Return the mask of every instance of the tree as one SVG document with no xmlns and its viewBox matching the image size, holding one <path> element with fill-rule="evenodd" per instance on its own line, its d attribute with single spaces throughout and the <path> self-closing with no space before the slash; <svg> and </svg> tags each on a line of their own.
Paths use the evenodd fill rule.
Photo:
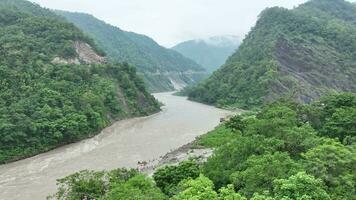
<svg viewBox="0 0 356 200">
<path fill-rule="evenodd" d="M 150 179 L 142 175 L 136 175 L 125 182 L 117 183 L 113 184 L 111 190 L 106 196 L 101 199 L 103 200 L 163 200 L 167 199 L 167 198 L 153 182 L 152 179 Z"/>
<path fill-rule="evenodd" d="M 329 139 L 325 143 L 318 146 L 314 148 L 309 150 L 307 153 L 303 154 L 305 168 L 311 175 L 324 181 L 324 182 L 327 187 L 328 191 L 332 198 L 341 199 L 339 198 L 351 199 L 355 196 L 356 192 L 355 185 L 356 175 L 355 171 L 356 161 L 356 155 L 355 146 L 346 147 L 339 142 L 334 141 Z"/>
<path fill-rule="evenodd" d="M 273 188 L 275 199 L 292 200 L 329 200 L 331 199 L 327 192 L 326 193 L 325 187 L 323 183 L 320 179 L 316 179 L 312 176 L 309 175 L 304 172 L 300 172 L 295 175 L 290 176 L 288 179 L 279 179 L 274 181 L 274 190 Z"/>
<path fill-rule="evenodd" d="M 84 199 L 93 200 L 97 199 L 101 197 L 106 193 L 107 189 L 104 179 L 105 173 L 103 172 L 97 172 L 85 170 L 74 174 L 62 179 L 58 180 L 59 186 L 58 192 L 51 198 L 63 200 L 77 200 Z"/>
<path fill-rule="evenodd" d="M 187 179 L 183 181 L 179 184 L 180 189 L 181 187 L 181 193 L 180 191 L 177 195 L 173 196 L 172 200 L 208 200 L 206 199 L 213 200 L 218 200 L 218 194 L 213 190 L 214 186 L 213 182 L 201 174 L 199 177 L 194 180 L 195 179 Z"/>
<path fill-rule="evenodd" d="M 295 173 L 299 171 L 301 168 L 298 164 L 289 157 L 287 153 L 276 152 L 272 154 L 266 154 L 258 156 L 252 156 L 248 158 L 244 165 L 244 170 L 238 171 L 231 175 L 234 185 L 238 192 L 247 196 L 248 197 L 252 197 L 255 192 L 260 193 L 264 191 L 272 191 L 273 187 L 273 182 L 275 179 L 286 178 Z"/>
<path fill-rule="evenodd" d="M 158 187 L 166 194 L 170 196 L 172 196 L 177 193 L 178 188 L 177 187 L 180 182 L 185 179 L 191 178 L 193 179 L 198 177 L 200 173 L 199 165 L 194 161 L 190 160 L 186 161 L 181 162 L 178 166 L 167 166 L 159 169 L 154 173 L 153 177 Z"/>
<path fill-rule="evenodd" d="M 228 184 L 230 185 L 227 185 L 227 187 L 224 187 L 219 190 L 219 200 L 247 200 L 246 198 L 235 192 L 234 187 L 232 184 Z"/>
<path fill-rule="evenodd" d="M 347 137 L 356 137 L 356 106 L 349 108 L 340 108 L 335 110 L 335 111 L 330 118 L 327 118 L 325 123 L 321 129 L 320 131 L 322 135 L 324 135 L 333 138 L 337 138 L 341 141 L 342 141 Z"/>
<path fill-rule="evenodd" d="M 48 198 L 54 199 L 63 200 L 83 200 L 81 199 L 94 200 L 99 199 L 105 195 L 116 185 L 122 183 L 126 182 L 132 178 L 138 175 L 138 172 L 135 170 L 117 169 L 109 172 L 103 171 L 92 171 L 86 170 L 78 172 L 61 179 L 57 180 L 58 188 L 59 188 L 56 194 L 55 194 Z"/>
<path fill-rule="evenodd" d="M 225 126 L 233 131 L 238 131 L 243 132 L 246 127 L 246 123 L 243 121 L 243 117 L 239 115 L 235 115 L 237 116 L 232 117 L 229 121 L 225 123 Z"/>
<path fill-rule="evenodd" d="M 335 94 L 331 94 L 323 97 L 319 100 L 306 107 L 307 107 L 306 111 L 308 118 L 308 120 L 313 127 L 320 132 L 321 135 L 326 136 L 333 138 L 338 138 L 341 142 L 347 137 L 356 137 L 356 95 L 353 93 L 343 93 Z"/>
</svg>

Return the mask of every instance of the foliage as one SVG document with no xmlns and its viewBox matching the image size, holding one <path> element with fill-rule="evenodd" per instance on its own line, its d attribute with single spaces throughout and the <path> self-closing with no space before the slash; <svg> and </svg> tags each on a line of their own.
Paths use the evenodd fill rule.
<svg viewBox="0 0 356 200">
<path fill-rule="evenodd" d="M 149 37 L 130 32 L 124 31 L 116 27 L 110 25 L 88 14 L 78 13 L 74 13 L 63 11 L 54 11 L 73 23 L 86 33 L 95 39 L 102 48 L 107 52 L 109 57 L 116 61 L 123 62 L 127 62 L 137 67 L 138 71 L 142 76 L 148 85 L 150 90 L 155 92 L 162 91 L 167 91 L 174 90 L 172 83 L 170 82 L 169 77 L 183 81 L 188 84 L 192 84 L 205 77 L 204 69 L 193 61 L 172 50 L 162 47 Z M 193 75 L 181 73 L 186 71 L 199 72 Z"/>
<path fill-rule="evenodd" d="M 349 116 L 354 105 L 350 101 L 354 94 L 334 94 L 322 98 L 323 106 L 319 107 L 319 102 L 315 102 L 308 105 L 300 105 L 283 101 L 270 104 L 265 106 L 253 117 L 233 119 L 230 123 L 237 126 L 242 122 L 244 128 L 240 131 L 219 127 L 198 139 L 198 143 L 210 147 L 217 148 L 214 153 L 202 167 L 202 173 L 213 181 L 217 189 L 233 183 L 237 192 L 253 199 L 309 199 L 316 199 L 309 191 L 320 191 L 320 197 L 334 199 L 353 199 L 355 192 L 355 168 L 355 146 L 353 139 L 349 138 L 347 143 L 343 144 L 332 139 L 321 137 L 329 135 L 323 135 L 324 125 L 316 126 L 317 122 L 326 121 L 341 108 L 350 112 L 341 112 L 339 118 L 348 120 L 340 120 L 339 126 L 346 126 L 351 120 Z M 302 188 L 288 188 L 289 193 L 288 197 L 280 197 L 286 195 L 282 188 L 289 186 L 288 182 L 307 181 L 313 185 L 308 186 L 298 185 Z M 310 187 L 310 190 L 306 189 L 303 193 L 298 191 L 292 192 L 291 189 L 303 191 L 302 187 Z M 213 139 L 226 142 L 217 143 L 207 142 Z M 220 135 L 221 130 L 229 132 Z M 339 134 L 343 135 L 347 130 Z M 302 174 L 305 170 L 308 174 Z M 275 180 L 286 180 L 279 182 Z M 230 135 L 235 135 L 234 139 Z M 325 102 L 334 102 L 333 104 Z M 210 144 L 219 144 L 215 146 Z"/>
<path fill-rule="evenodd" d="M 214 185 L 212 181 L 202 175 L 195 179 L 188 179 L 181 182 L 179 186 L 180 186 L 182 191 L 172 198 L 174 200 L 202 200 L 209 199 L 213 200 L 218 199 L 218 195 L 217 194 L 213 189 Z"/>
<path fill-rule="evenodd" d="M 249 197 L 250 197 L 256 192 L 262 192 L 266 190 L 272 191 L 273 186 L 273 182 L 275 179 L 286 178 L 296 173 L 300 170 L 300 166 L 294 161 L 285 153 L 277 152 L 273 154 L 266 154 L 258 156 L 250 156 L 246 161 L 244 165 L 242 170 L 236 172 L 231 175 L 232 182 L 234 183 L 236 189 L 241 193 Z"/>
<path fill-rule="evenodd" d="M 273 191 L 273 195 L 267 191 L 260 193 L 255 193 L 251 199 L 252 200 L 329 200 L 331 199 L 327 192 L 325 191 L 325 187 L 322 181 L 313 177 L 309 175 L 304 172 L 300 172 L 295 175 L 290 176 L 288 179 L 278 179 L 273 182 L 274 187 Z"/>
<path fill-rule="evenodd" d="M 260 15 L 255 27 L 250 31 L 237 51 L 228 59 L 226 63 L 206 80 L 192 89 L 186 91 L 190 99 L 222 107 L 231 106 L 246 108 L 254 108 L 283 97 L 296 99 L 301 102 L 310 102 L 331 91 L 347 91 L 352 92 L 356 91 L 356 69 L 354 52 L 356 51 L 356 8 L 344 0 L 312 0 L 296 8 L 290 10 L 276 7 L 264 10 Z"/>
<path fill-rule="evenodd" d="M 356 181 L 355 171 L 356 161 L 356 145 L 353 139 L 349 138 L 346 144 L 322 134 L 323 126 L 317 127 L 312 123 L 325 121 L 340 109 L 350 110 L 349 106 L 353 106 L 348 99 L 353 98 L 351 94 L 333 94 L 322 98 L 322 102 L 334 102 L 333 104 L 325 103 L 321 108 L 318 102 L 314 102 L 309 105 L 301 105 L 283 100 L 265 106 L 254 116 L 240 116 L 227 123 L 234 125 L 231 127 L 240 127 L 238 123 L 243 123 L 243 129 L 239 130 L 229 128 L 224 124 L 198 139 L 197 143 L 206 147 L 215 148 L 214 154 L 199 168 L 196 163 L 189 161 L 182 162 L 177 166 L 168 166 L 160 169 L 153 175 L 157 188 L 150 179 L 140 178 L 139 184 L 132 185 L 121 182 L 114 185 L 113 190 L 106 194 L 113 194 L 112 199 L 131 198 L 142 199 L 145 195 L 150 197 L 157 195 L 157 199 L 165 198 L 162 193 L 168 194 L 174 200 L 192 199 L 201 200 L 246 200 L 246 198 L 253 200 L 310 200 L 347 199 L 354 200 L 356 195 L 355 185 Z M 77 188 L 87 191 L 88 194 L 103 194 L 107 187 L 100 181 L 75 182 Z M 349 116 L 347 112 L 340 112 L 340 119 Z M 345 120 L 340 122 L 341 127 L 349 121 Z M 319 108 L 318 112 L 310 112 Z M 101 177 L 100 171 L 96 177 Z M 158 192 L 159 187 L 163 192 Z M 311 117 L 311 113 L 316 114 Z"/>
<path fill-rule="evenodd" d="M 291 176 L 287 179 L 279 179 L 274 181 L 274 193 L 275 199 L 294 200 L 302 200 L 306 199 L 321 200 L 329 200 L 331 199 L 325 190 L 324 186 L 322 181 L 311 176 L 303 172 L 300 172 L 295 175 Z"/>
<path fill-rule="evenodd" d="M 101 199 L 104 200 L 164 200 L 168 198 L 155 186 L 155 185 L 152 180 L 142 175 L 138 175 L 134 177 L 133 177 L 125 182 L 123 183 L 114 184 L 112 187 L 113 188 L 106 196 Z"/>
<path fill-rule="evenodd" d="M 233 117 L 227 122 L 226 122 L 225 126 L 233 131 L 238 131 L 243 132 L 246 127 L 246 123 L 243 121 L 243 117 L 239 116 L 241 115 L 237 115 Z"/>
<path fill-rule="evenodd" d="M 159 169 L 154 173 L 153 178 L 157 185 L 166 195 L 171 196 L 175 195 L 178 191 L 177 187 L 180 182 L 185 179 L 191 178 L 193 179 L 198 177 L 200 173 L 200 171 L 199 167 L 197 163 L 189 160 L 190 161 L 185 161 L 181 162 L 178 166 L 168 166 Z"/>
<path fill-rule="evenodd" d="M 212 181 L 202 175 L 195 179 L 187 179 L 182 181 L 179 185 L 182 191 L 173 197 L 172 200 L 208 200 L 206 199 L 213 200 L 246 200 L 246 198 L 235 192 L 232 185 L 229 185 L 225 188 L 221 188 L 217 194 L 217 192 L 213 190 L 214 185 Z"/>
<path fill-rule="evenodd" d="M 338 142 L 331 140 L 327 140 L 327 142 L 309 150 L 308 152 L 303 155 L 307 172 L 324 181 L 325 185 L 327 186 L 331 196 L 335 198 L 352 199 L 355 197 L 356 191 L 355 187 L 356 175 L 356 168 L 355 170 L 356 162 L 356 154 L 355 150 L 350 147 L 345 146 Z"/>
<path fill-rule="evenodd" d="M 91 200 L 98 199 L 103 196 L 116 185 L 114 184 L 125 183 L 132 178 L 138 176 L 138 172 L 134 170 L 118 169 L 109 172 L 101 171 L 98 172 L 85 170 L 85 171 L 78 172 L 67 177 L 58 180 L 59 189 L 57 193 L 50 198 L 54 199 L 63 200 L 73 200 L 86 199 Z"/>
<path fill-rule="evenodd" d="M 77 141 L 95 134 L 115 120 L 133 116 L 145 115 L 159 110 L 159 105 L 147 91 L 141 79 L 137 76 L 134 68 L 126 64 L 92 64 L 88 65 L 76 64 L 56 64 L 52 62 L 55 58 L 74 59 L 78 56 L 73 45 L 75 41 L 81 41 L 90 45 L 93 42 L 73 25 L 54 15 L 47 16 L 48 10 L 44 10 L 41 15 L 37 10 L 43 9 L 29 2 L 16 0 L 16 1 L 0 1 L 0 122 L 0 163 L 11 161 L 46 151 L 61 145 Z M 31 10 L 39 15 L 32 14 Z"/>
<path fill-rule="evenodd" d="M 342 94 L 331 94 L 324 97 L 310 105 L 306 107 L 307 117 L 311 124 L 315 129 L 320 130 L 321 135 L 340 139 L 338 140 L 342 141 L 347 137 L 356 137 L 356 95 L 353 93 L 344 93 Z"/>
<path fill-rule="evenodd" d="M 219 199 L 222 200 L 247 200 L 247 199 L 238 193 L 235 192 L 233 185 L 227 185 L 227 187 L 224 187 L 219 190 Z"/>
<path fill-rule="evenodd" d="M 91 200 L 99 199 L 104 200 L 151 200 L 162 200 L 166 199 L 165 195 L 156 187 L 152 180 L 139 174 L 136 170 L 117 169 L 108 172 L 102 171 L 97 172 L 88 170 L 79 172 L 59 180 L 58 179 L 59 188 L 57 193 L 49 198 L 61 200 L 80 200 L 84 199 Z"/>
<path fill-rule="evenodd" d="M 195 140 L 195 145 L 200 146 L 202 146 L 210 148 L 215 148 L 224 145 L 229 142 L 237 138 L 239 138 L 240 134 L 240 133 L 233 132 L 231 129 L 226 128 L 226 126 L 224 125 L 220 125 L 213 130 L 206 134 L 198 137 L 196 141 Z"/>
</svg>

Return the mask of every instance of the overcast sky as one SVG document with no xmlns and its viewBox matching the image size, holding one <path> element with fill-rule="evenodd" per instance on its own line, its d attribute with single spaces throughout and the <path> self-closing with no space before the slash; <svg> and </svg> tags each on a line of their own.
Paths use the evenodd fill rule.
<svg viewBox="0 0 356 200">
<path fill-rule="evenodd" d="M 182 41 L 198 38 L 206 38 L 211 36 L 224 35 L 236 35 L 243 38 L 255 23 L 260 12 L 267 7 L 278 6 L 292 8 L 308 0 L 30 0 L 48 8 L 89 13 L 100 19 L 101 19 L 124 30 L 131 31 L 147 35 L 151 37 L 163 46 L 170 47 Z M 355 2 L 356 0 L 349 0 Z"/>
</svg>

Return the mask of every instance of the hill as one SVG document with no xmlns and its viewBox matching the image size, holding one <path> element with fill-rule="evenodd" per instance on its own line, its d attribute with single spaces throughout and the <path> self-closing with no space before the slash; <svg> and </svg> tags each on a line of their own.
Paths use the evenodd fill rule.
<svg viewBox="0 0 356 200">
<path fill-rule="evenodd" d="M 77 27 L 47 10 L 29 2 L 20 0 L 10 1 L 1 0 L 0 5 L 0 121 L 0 164 L 40 153 L 59 146 L 92 136 L 114 121 L 128 117 L 145 115 L 159 111 L 159 105 L 151 95 L 146 91 L 142 80 L 136 76 L 136 69 L 126 64 L 117 64 L 109 63 L 102 52 L 95 45 L 93 40 L 84 35 Z"/>
<path fill-rule="evenodd" d="M 227 58 L 235 52 L 239 45 L 239 38 L 235 36 L 217 36 L 212 38 L 203 39 L 191 40 L 180 43 L 173 47 L 172 48 L 180 53 L 185 56 L 193 60 L 202 66 L 207 69 L 208 72 L 213 72 L 226 62 Z"/>
<path fill-rule="evenodd" d="M 268 9 L 261 13 L 256 25 L 244 40 L 240 47 L 228 60 L 223 67 L 216 72 L 207 80 L 189 92 L 190 99 L 204 102 L 221 106 L 237 106 L 247 108 L 255 107 L 279 98 L 293 98 L 300 102 L 310 102 L 324 94 L 334 91 L 356 92 L 356 23 L 356 9 L 352 4 L 342 0 L 312 0 L 292 10 L 277 7 Z"/>
<path fill-rule="evenodd" d="M 152 39 L 147 36 L 121 30 L 121 29 L 106 23 L 98 19 L 91 15 L 82 13 L 74 13 L 63 11 L 56 11 L 56 13 L 64 17 L 68 20 L 73 23 L 86 33 L 96 40 L 99 46 L 103 48 L 110 58 L 122 62 L 127 62 L 137 67 L 138 72 L 142 74 L 151 91 L 155 92 L 172 90 L 195 83 L 205 77 L 206 73 L 204 69 L 193 61 L 172 50 L 163 47 L 159 45 Z"/>
</svg>

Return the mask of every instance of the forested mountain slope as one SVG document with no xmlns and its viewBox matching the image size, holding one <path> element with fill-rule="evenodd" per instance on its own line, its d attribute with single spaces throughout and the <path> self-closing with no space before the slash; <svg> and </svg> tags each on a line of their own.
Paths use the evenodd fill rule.
<svg viewBox="0 0 356 200">
<path fill-rule="evenodd" d="M 301 102 L 309 102 L 331 91 L 343 91 L 356 92 L 356 7 L 343 0 L 312 0 L 292 10 L 277 7 L 268 9 L 262 12 L 256 25 L 250 32 L 234 55 L 230 57 L 224 66 L 203 83 L 191 91 L 189 95 L 191 99 L 221 106 L 231 105 L 250 108 L 281 97 L 292 97 Z"/>
<path fill-rule="evenodd" d="M 240 42 L 238 36 L 218 36 L 205 39 L 191 40 L 180 43 L 173 47 L 172 48 L 180 53 L 185 56 L 193 60 L 208 70 L 208 72 L 213 72 L 226 62 L 227 58 L 231 55 L 236 51 L 238 47 Z"/>
<path fill-rule="evenodd" d="M 95 134 L 115 120 L 135 116 L 146 115 L 159 110 L 159 105 L 151 95 L 146 91 L 142 80 L 137 77 L 134 68 L 128 65 L 108 63 L 91 39 L 86 36 L 77 28 L 51 12 L 29 2 L 20 0 L 12 1 L 0 0 L 0 163 L 14 160 L 33 155 L 67 143 L 73 142 Z"/>
<path fill-rule="evenodd" d="M 172 50 L 163 47 L 159 45 L 153 40 L 147 36 L 125 31 L 104 22 L 88 14 L 78 13 L 74 13 L 63 11 L 55 11 L 60 15 L 64 16 L 68 20 L 72 22 L 81 29 L 96 40 L 100 46 L 105 50 L 110 58 L 123 62 L 127 62 L 136 66 L 138 71 L 142 74 L 151 91 L 166 91 L 174 89 L 175 84 L 183 86 L 195 83 L 205 77 L 206 73 L 204 69 L 193 61 Z"/>
</svg>

